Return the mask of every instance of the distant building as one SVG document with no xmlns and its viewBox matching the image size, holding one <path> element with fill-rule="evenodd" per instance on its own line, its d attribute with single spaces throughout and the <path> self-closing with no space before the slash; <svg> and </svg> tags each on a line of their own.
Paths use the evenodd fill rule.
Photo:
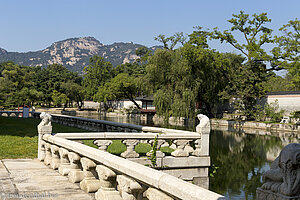
<svg viewBox="0 0 300 200">
<path fill-rule="evenodd" d="M 300 111 L 300 91 L 281 91 L 277 92 L 271 92 L 267 93 L 266 98 L 266 102 L 269 104 L 274 102 L 277 100 L 279 105 L 279 109 L 283 109 L 284 110 L 288 113 L 295 111 Z"/>
<path fill-rule="evenodd" d="M 135 98 L 136 103 L 141 107 L 141 113 L 145 113 L 147 112 L 154 113 L 156 112 L 155 107 L 153 103 L 153 96 L 142 96 Z M 134 103 L 128 99 L 124 99 L 120 100 L 108 101 L 109 108 L 110 107 L 114 109 L 128 109 L 133 107 L 134 108 L 136 107 Z"/>
<path fill-rule="evenodd" d="M 100 103 L 92 101 L 84 101 L 84 103 L 82 109 L 86 109 L 97 110 L 99 109 Z"/>
<path fill-rule="evenodd" d="M 111 108 L 120 110 L 121 109 L 128 109 L 136 107 L 132 101 L 128 99 L 123 99 L 121 100 L 111 100 L 107 102 L 108 106 Z M 142 106 L 142 102 L 138 100 L 136 100 L 136 103 L 140 106 Z"/>
<path fill-rule="evenodd" d="M 142 102 L 141 111 L 140 109 L 141 113 L 156 113 L 156 110 L 154 105 L 153 102 L 154 101 L 153 96 L 142 96 L 138 97 L 135 99 Z"/>
</svg>

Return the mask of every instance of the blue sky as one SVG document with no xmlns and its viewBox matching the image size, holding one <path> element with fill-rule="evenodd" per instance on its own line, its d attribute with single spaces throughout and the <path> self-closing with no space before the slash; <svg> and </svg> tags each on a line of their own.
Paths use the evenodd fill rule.
<svg viewBox="0 0 300 200">
<path fill-rule="evenodd" d="M 114 42 L 132 42 L 146 45 L 147 46 L 160 45 L 153 38 L 159 34 L 171 35 L 177 32 L 192 33 L 194 26 L 201 26 L 207 28 L 219 27 L 222 30 L 231 27 L 227 20 L 231 18 L 233 13 L 237 14 L 241 9 L 250 14 L 267 12 L 272 21 L 269 27 L 276 30 L 288 21 L 296 18 L 300 18 L 300 0 L 289 0 L 285 1 L 279 0 L 209 0 L 187 0 L 183 1 L 175 0 L 154 0 L 150 1 L 136 0 L 112 0 L 108 1 L 96 0 L 16 0 L 0 0 L 0 47 L 10 51 L 24 52 L 40 50 L 49 46 L 54 42 L 73 37 L 92 36 L 99 40 L 102 44 L 110 44 Z M 211 46 L 221 51 L 233 51 L 228 45 L 221 45 L 214 41 Z"/>
</svg>

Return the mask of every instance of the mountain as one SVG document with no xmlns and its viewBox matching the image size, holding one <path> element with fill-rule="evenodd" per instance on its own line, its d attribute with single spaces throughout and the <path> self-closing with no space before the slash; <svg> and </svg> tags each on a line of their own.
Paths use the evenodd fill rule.
<svg viewBox="0 0 300 200">
<path fill-rule="evenodd" d="M 61 64 L 65 66 L 70 70 L 82 73 L 83 68 L 89 64 L 89 58 L 94 55 L 98 55 L 103 57 L 110 62 L 115 66 L 129 62 L 132 62 L 139 58 L 135 53 L 136 49 L 144 45 L 129 43 L 125 43 L 121 42 L 108 45 L 103 44 L 93 37 L 83 37 L 81 38 L 72 38 L 61 41 L 55 42 L 49 47 L 43 50 L 39 51 L 21 53 L 15 52 L 8 52 L 0 47 L 0 62 L 11 61 L 21 65 L 32 66 L 47 66 L 54 63 Z M 148 49 L 154 51 L 158 48 L 162 48 L 159 46 L 155 46 Z"/>
</svg>

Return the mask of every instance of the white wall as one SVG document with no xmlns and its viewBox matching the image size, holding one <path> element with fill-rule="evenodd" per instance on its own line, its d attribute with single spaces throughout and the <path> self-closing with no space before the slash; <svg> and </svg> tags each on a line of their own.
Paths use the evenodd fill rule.
<svg viewBox="0 0 300 200">
<path fill-rule="evenodd" d="M 88 109 L 98 109 L 100 104 L 101 103 L 90 101 L 84 101 L 84 105 L 83 108 Z"/>
<path fill-rule="evenodd" d="M 280 109 L 282 109 L 289 113 L 295 111 L 300 111 L 300 95 L 269 95 L 267 99 L 268 104 L 269 104 L 276 101 L 276 99 L 278 100 L 279 108 Z"/>
<path fill-rule="evenodd" d="M 133 102 L 128 100 L 124 100 L 123 103 L 124 101 L 123 108 L 129 109 L 131 107 L 136 107 Z M 141 108 L 142 106 L 142 101 L 138 100 L 136 100 L 136 102 Z"/>
</svg>

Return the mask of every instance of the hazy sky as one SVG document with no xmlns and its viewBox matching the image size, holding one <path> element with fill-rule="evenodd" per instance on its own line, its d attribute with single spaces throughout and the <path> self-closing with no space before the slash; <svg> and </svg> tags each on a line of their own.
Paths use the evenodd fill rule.
<svg viewBox="0 0 300 200">
<path fill-rule="evenodd" d="M 0 47 L 10 51 L 15 51 L 20 52 L 41 50 L 49 46 L 54 42 L 73 37 L 92 36 L 99 40 L 101 43 L 108 44 L 115 42 L 132 42 L 146 45 L 147 46 L 160 45 L 153 38 L 159 34 L 171 35 L 177 32 L 192 33 L 194 26 L 201 26 L 207 28 L 219 27 L 221 29 L 229 28 L 229 23 L 226 21 L 231 18 L 233 13 L 238 14 L 241 9 L 250 14 L 266 12 L 273 22 L 268 26 L 276 30 L 291 19 L 300 18 L 300 0 L 286 0 L 288 1 L 276 0 L 206 0 L 152 0 L 148 1 L 142 0 L 69 0 L 0 0 Z M 231 50 L 228 46 L 220 45 L 214 43 L 211 45 L 219 50 Z"/>
</svg>

